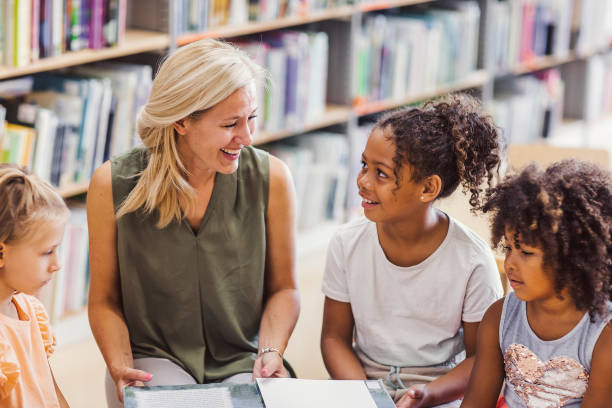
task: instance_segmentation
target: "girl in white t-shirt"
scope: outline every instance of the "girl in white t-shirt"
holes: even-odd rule
[[[495,261],[487,244],[473,232],[433,206],[436,199],[450,196],[460,183],[471,192],[470,205],[479,207],[481,187],[485,178],[490,185],[499,168],[499,133],[488,117],[481,115],[476,101],[466,96],[455,96],[438,103],[428,103],[424,107],[397,111],[381,119],[372,130],[362,156],[362,169],[357,178],[365,216],[341,227],[330,243],[322,290],[326,294],[321,344],[325,365],[333,379],[383,379],[399,407],[418,407],[433,406],[455,400],[464,394],[472,367],[478,325],[489,305],[503,295]]]

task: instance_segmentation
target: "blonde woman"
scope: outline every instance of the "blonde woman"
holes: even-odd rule
[[[96,170],[91,182],[87,203],[90,240],[91,281],[89,299],[89,316],[91,328],[108,367],[107,398],[110,406],[121,406],[122,390],[127,385],[177,385],[217,381],[248,382],[257,377],[288,377],[282,356],[299,314],[299,301],[294,270],[295,222],[295,196],[289,171],[279,160],[251,146],[258,108],[254,85],[263,71],[244,54],[231,45],[215,40],[202,40],[179,49],[163,63],[154,81],[151,95],[138,120],[138,132],[144,145],[106,163]]]

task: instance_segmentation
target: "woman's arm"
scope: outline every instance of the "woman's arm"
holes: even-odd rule
[[[350,303],[336,301],[327,297],[325,298],[321,341],[321,350],[326,368],[332,379],[366,379],[366,374],[361,364],[352,347],[354,323],[354,320]]]
[[[499,327],[503,306],[504,299],[502,298],[489,307],[483,318],[478,331],[478,337],[474,367],[471,374],[466,395],[461,407],[466,408],[491,408],[495,407],[503,384],[505,374],[503,358],[499,343]]]
[[[90,285],[88,305],[89,322],[94,336],[104,358],[110,373],[117,387],[118,398],[122,401],[122,388],[128,385],[142,385],[142,381],[150,381],[151,375],[143,371],[133,369],[133,362],[128,331],[124,318],[121,306],[121,296],[116,247],[116,225],[112,194],[111,169],[110,162],[106,162],[96,170],[91,180],[87,196],[87,213],[89,236],[90,260]]]
[[[435,406],[461,398],[465,393],[474,363],[474,355],[476,351],[476,344],[479,322],[471,323],[463,322],[464,342],[466,353],[466,359],[446,374],[426,385],[421,384],[410,387],[410,389],[400,400],[397,405],[398,408],[411,408]]]
[[[611,383],[612,373],[612,322],[610,322],[603,330],[595,346],[592,354],[591,373],[590,372],[588,387],[580,407],[587,408],[605,407],[609,406],[612,400],[612,387]]]
[[[266,258],[265,293],[266,301],[261,321],[259,335],[259,351],[267,347],[272,347],[278,349],[280,353],[270,352],[259,355],[255,363],[253,373],[253,378],[287,376],[281,356],[284,352],[299,315],[300,303],[295,273],[296,200],[293,183],[288,168],[278,159],[270,155],[270,173],[269,200],[266,221],[266,243],[267,251]]]

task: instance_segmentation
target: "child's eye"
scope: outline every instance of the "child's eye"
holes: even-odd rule
[[[366,162],[362,160],[361,163],[361,167],[362,169],[366,169],[367,167],[367,166]]]
[[[231,128],[235,126],[236,126],[237,122],[235,122],[233,123],[228,125],[224,125],[221,127],[227,128]]]
[[[527,256],[533,255],[535,253],[524,250],[521,250],[522,254],[526,255]]]
[[[511,252],[512,249],[511,246],[508,246],[506,245],[502,247],[503,251],[506,253]]]
[[[380,177],[386,178],[388,177],[385,173],[380,170],[377,170],[377,175]]]

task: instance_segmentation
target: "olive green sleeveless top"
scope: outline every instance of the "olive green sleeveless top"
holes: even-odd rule
[[[133,356],[166,358],[176,363],[189,373],[200,383],[218,380],[239,373],[252,371],[257,349],[257,336],[263,308],[266,241],[266,216],[269,186],[269,158],[266,152],[250,147],[242,148],[237,171],[228,175],[217,173],[211,198],[198,232],[194,232],[185,218],[160,229],[156,227],[158,214],[145,215],[139,211],[128,214],[117,220],[117,249],[123,310],[129,333]],[[146,166],[148,158],[147,149],[137,148],[111,161],[113,197],[115,212],[136,184],[140,173]]]

